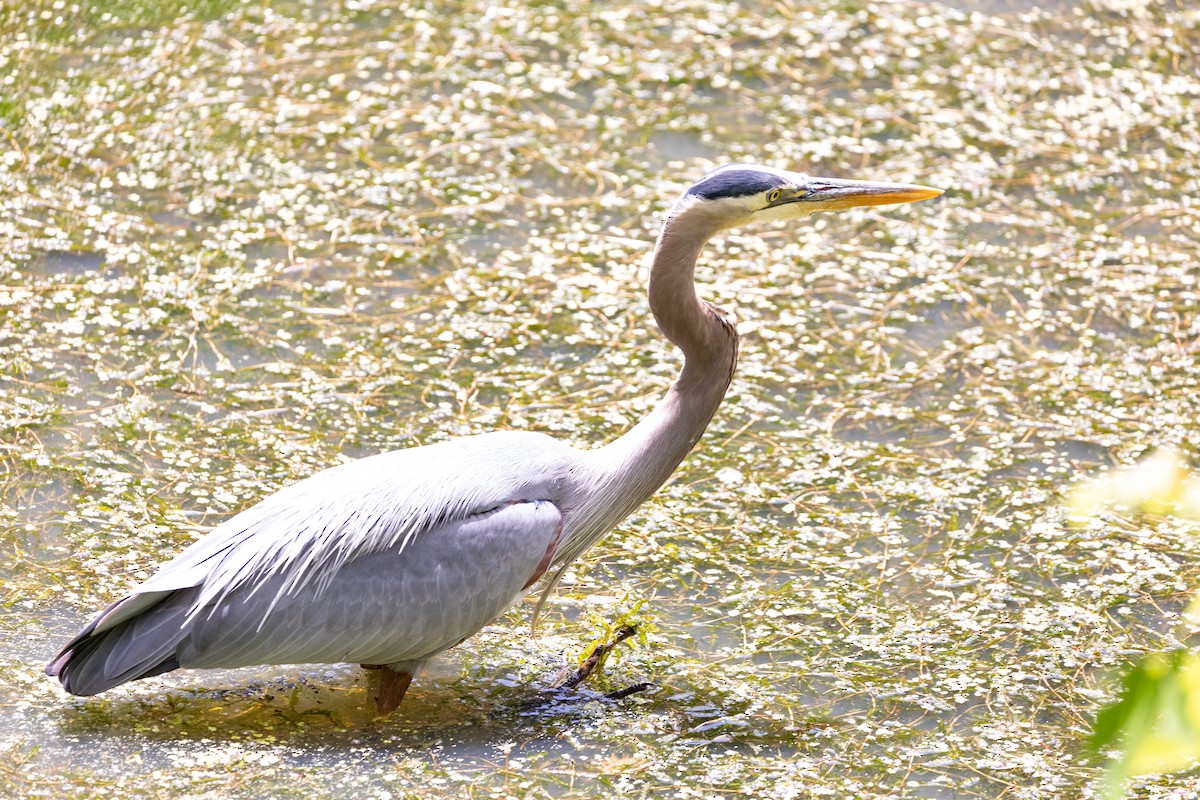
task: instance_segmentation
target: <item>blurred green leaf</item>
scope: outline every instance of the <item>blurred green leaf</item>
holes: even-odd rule
[[[1083,482],[1071,492],[1068,507],[1069,518],[1082,521],[1104,507],[1114,507],[1156,515],[1167,514],[1190,519],[1200,519],[1200,476],[1195,475],[1181,454],[1170,448],[1161,448],[1141,462]]]
[[[1130,777],[1143,774],[1177,771],[1192,766],[1200,757],[1200,655],[1188,650],[1148,654],[1125,675],[1120,700],[1098,714],[1090,744],[1098,750],[1114,746],[1122,746],[1123,752],[1110,763],[1105,775],[1104,796],[1110,800],[1123,796],[1125,784]]]

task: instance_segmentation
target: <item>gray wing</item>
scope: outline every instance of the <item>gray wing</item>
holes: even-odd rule
[[[183,657],[196,666],[264,661],[317,660],[334,651],[353,661],[374,647],[378,655],[392,649],[400,660],[410,634],[431,654],[474,632],[510,603],[521,586],[532,579],[562,518],[552,501],[579,454],[543,435],[506,431],[383,454],[330,469],[284,489],[224,523],[172,560],[128,597],[107,608],[46,667],[75,693],[94,693],[128,680],[174,669]],[[320,637],[367,608],[379,631],[357,622],[356,634],[335,642]],[[443,625],[457,638],[435,647],[428,632]],[[218,647],[209,640],[229,637],[230,644]],[[187,635],[200,637],[179,652]],[[290,648],[304,656],[281,657]],[[225,637],[223,623],[238,635]],[[403,629],[389,639],[391,625]]]
[[[405,547],[430,527],[483,512],[514,500],[552,499],[563,475],[569,472],[578,453],[547,436],[523,432],[499,432],[377,455],[327,470],[283,489],[221,525],[179,555],[137,589],[138,594],[201,586],[194,611],[248,584],[258,584],[282,574],[286,580],[277,588],[279,597],[313,584],[321,589],[343,565],[364,554]]]
[[[217,609],[202,611],[190,625],[176,652],[181,667],[223,667],[270,663],[339,662],[386,664],[425,659],[466,639],[503,612],[545,568],[561,531],[562,517],[558,508],[547,500],[513,503],[423,532],[402,551],[374,553],[356,559],[339,570],[318,599],[312,591],[290,594],[263,617],[261,606],[272,592],[238,592],[225,599]]]
[[[157,604],[96,635],[87,630],[65,650],[57,673],[67,689],[77,694],[94,694],[126,681],[182,667],[234,667],[261,664],[324,662],[384,664],[422,661],[464,640],[504,611],[547,567],[562,530],[562,515],[550,501],[513,502],[483,513],[428,529],[405,548],[363,555],[342,566],[326,585],[278,595],[283,575],[254,586],[242,587],[194,613],[196,587],[156,598]]]

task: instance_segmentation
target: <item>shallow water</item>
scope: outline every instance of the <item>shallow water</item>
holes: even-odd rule
[[[1200,224],[1185,200],[1200,187],[1195,103],[1200,16],[1178,3],[996,4],[971,15],[943,3],[439,5],[312,1],[256,6],[213,0],[184,19],[170,3],[129,4],[116,18],[44,1],[0,11],[0,58],[19,90],[0,103],[0,315],[0,572],[6,580],[0,612],[0,788],[13,797],[515,797],[1086,797],[1102,763],[1082,743],[1121,666],[1142,650],[1188,641],[1177,615],[1197,577],[1194,537],[1174,522],[1106,517],[1080,529],[1064,525],[1060,491],[1078,477],[1168,443],[1196,452]],[[530,636],[532,599],[429,667],[397,715],[380,722],[367,714],[368,678],[345,664],[173,673],[87,699],[66,697],[41,668],[86,619],[214,524],[279,487],[347,458],[498,428],[540,429],[583,447],[613,439],[650,409],[679,366],[649,317],[642,284],[659,217],[688,182],[725,161],[760,161],[826,175],[909,180],[947,188],[942,199],[730,234],[711,245],[697,271],[705,296],[737,313],[744,341],[737,379],[705,438],[671,483],[577,565]],[[615,619],[638,604],[648,632],[581,693],[551,690]],[[1198,789],[1194,775],[1144,779],[1138,797],[1175,797]],[[655,687],[614,702],[602,696],[646,681]]]

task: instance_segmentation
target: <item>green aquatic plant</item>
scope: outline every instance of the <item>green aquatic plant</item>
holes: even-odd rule
[[[1119,698],[1097,715],[1090,742],[1098,750],[1118,749],[1119,754],[1112,759],[1105,773],[1105,797],[1114,800],[1125,795],[1127,781],[1134,776],[1186,770],[1200,763],[1200,653],[1185,647],[1165,653],[1148,653],[1136,661],[1124,674]],[[1071,500],[1072,518],[1083,521],[1105,508],[1117,507],[1129,513],[1173,516],[1200,522],[1200,475],[1195,474],[1177,451],[1165,448],[1137,464],[1082,483],[1073,490]],[[1200,622],[1200,598],[1193,598],[1184,619],[1192,625]]]

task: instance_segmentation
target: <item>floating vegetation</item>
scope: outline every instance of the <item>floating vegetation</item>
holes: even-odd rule
[[[331,0],[168,2],[33,0],[0,9],[0,571],[4,575],[0,792],[13,797],[515,797],[668,796],[1073,798],[1095,796],[1104,761],[1085,746],[1096,710],[1114,697],[1119,670],[1141,654],[1188,643],[1180,616],[1200,578],[1196,540],[1169,518],[1136,525],[1113,513],[1068,526],[1062,494],[1077,476],[1170,446],[1195,456],[1200,415],[1200,117],[1200,14],[1185,2],[998,3],[985,12],[914,2],[419,3]],[[644,297],[645,262],[664,209],[706,168],[741,159],[837,176],[911,180],[949,190],[936,204],[817,217],[806,225],[729,235],[709,248],[697,274],[708,298],[737,313],[744,336],[740,369],[726,404],[676,479],[577,566],[528,635],[530,602],[436,662],[392,720],[378,724],[362,711],[366,684],[354,668],[309,666],[172,674],[86,700],[65,697],[40,670],[78,623],[217,522],[281,486],[350,457],[502,427],[542,430],[583,446],[613,439],[653,406],[680,363],[655,330]],[[577,655],[592,615],[613,620],[627,597],[643,600],[654,629],[588,685],[602,695],[649,680],[654,692],[520,713]],[[1198,777],[1139,776],[1136,796],[1167,799],[1198,791]]]

